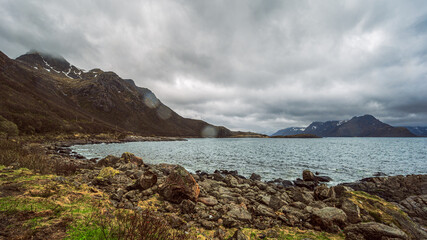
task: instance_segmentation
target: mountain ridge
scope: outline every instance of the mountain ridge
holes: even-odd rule
[[[323,137],[415,137],[416,135],[411,132],[407,129],[402,127],[393,127],[387,124],[380,121],[373,116],[368,114],[361,116],[356,116],[349,120],[336,121],[316,122],[312,122],[307,128],[299,134],[312,134],[317,135]],[[279,134],[281,130],[273,134]]]
[[[208,137],[224,137],[231,136],[231,131],[224,127],[214,126],[201,120],[196,120],[182,117],[161,102],[151,90],[137,86],[133,80],[120,78],[116,73],[95,68],[87,71],[77,68],[62,57],[31,51],[13,60],[7,57],[4,53],[0,52],[0,80],[4,83],[0,88],[1,99],[0,108],[0,114],[7,119],[16,123],[21,132],[25,134],[59,132],[103,132],[107,131],[130,132],[142,135],[174,136],[183,137],[204,137],[206,127],[209,131]]]

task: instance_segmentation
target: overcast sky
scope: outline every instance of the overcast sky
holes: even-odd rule
[[[168,0],[138,1],[86,0],[76,1],[40,0],[0,0],[0,50],[13,59],[32,48],[59,54],[78,67],[86,69],[99,68],[116,72],[123,78],[133,78],[137,85],[151,89],[161,101],[183,116],[200,119],[235,130],[247,130],[268,133],[290,126],[307,126],[311,121],[339,120],[369,113],[392,125],[427,125],[427,4],[425,0],[415,1],[393,0],[381,1],[364,0],[346,1],[282,1],[266,0],[252,1],[200,1]]]

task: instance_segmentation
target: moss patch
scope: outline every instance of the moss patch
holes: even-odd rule
[[[396,220],[395,216],[398,215],[404,218],[409,218],[406,213],[405,213],[399,208],[395,205],[386,201],[378,196],[371,195],[365,192],[361,191],[354,191],[349,193],[349,199],[354,203],[359,206],[360,209],[365,211],[377,222],[386,224],[391,225],[389,224],[399,225],[398,221]]]
[[[120,173],[120,171],[115,169],[111,167],[105,167],[103,168],[102,168],[98,176],[97,175],[97,179],[101,179],[100,180],[114,177],[116,174]]]

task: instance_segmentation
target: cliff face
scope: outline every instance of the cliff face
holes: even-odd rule
[[[0,115],[16,123],[22,133],[77,132],[93,132],[116,131],[131,132],[143,135],[176,136],[189,137],[202,137],[204,130],[208,128],[209,137],[225,137],[231,135],[231,131],[223,127],[217,127],[200,120],[183,118],[161,102],[149,89],[136,86],[132,80],[124,80],[113,72],[105,72],[99,69],[85,71],[74,66],[61,57],[52,56],[33,51],[12,60],[2,53],[0,55],[0,78],[1,82],[0,91],[1,96],[0,109]]]

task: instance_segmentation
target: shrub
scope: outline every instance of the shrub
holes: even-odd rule
[[[17,125],[13,122],[9,121],[3,117],[1,115],[0,117],[0,134],[5,136],[7,140],[8,139],[12,136],[16,136],[20,133],[19,132]]]
[[[110,209],[108,210],[104,209],[104,210],[95,212],[90,221],[95,224],[90,230],[96,229],[101,229],[103,239],[133,240],[136,239],[154,240],[179,239],[189,239],[182,231],[172,229],[163,218],[148,210],[136,211],[121,209],[114,210]]]

